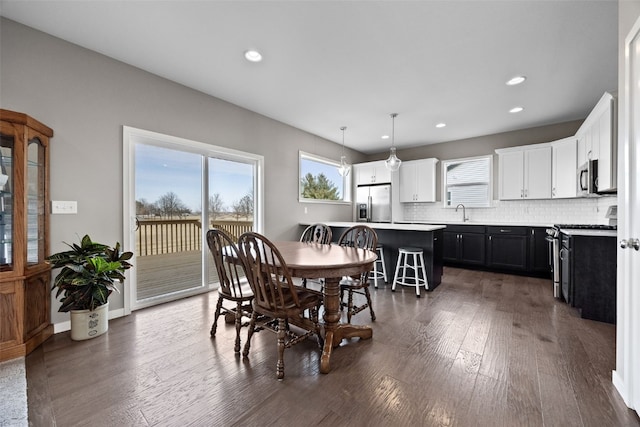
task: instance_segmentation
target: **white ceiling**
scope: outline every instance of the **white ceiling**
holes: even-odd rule
[[[333,141],[342,142],[341,126],[347,126],[345,145],[365,153],[385,151],[391,142],[380,137],[391,132],[390,113],[396,112],[395,142],[398,147],[418,146],[584,118],[604,92],[617,90],[617,2],[613,0],[587,1],[545,0],[457,1],[121,1],[34,1],[0,0],[0,15]],[[265,59],[260,63],[248,63],[242,53],[251,47],[261,51]],[[504,84],[510,77],[522,74],[528,77],[524,84],[510,88]],[[516,105],[526,108],[516,115],[507,112]],[[446,128],[435,129],[437,122],[447,122]]]

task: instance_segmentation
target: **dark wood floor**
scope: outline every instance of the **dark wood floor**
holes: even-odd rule
[[[319,374],[319,349],[312,340],[285,351],[285,380],[275,380],[276,337],[265,330],[255,335],[248,361],[233,353],[234,327],[222,323],[215,341],[208,336],[217,295],[212,293],[138,311],[127,317],[111,321],[108,334],[86,342],[71,342],[68,333],[57,334],[26,358],[30,425],[37,426],[218,426],[267,426],[316,425],[345,426],[640,426],[636,413],[627,409],[610,381],[615,362],[615,326],[581,319],[571,308],[553,299],[549,280],[447,268],[440,287],[417,300],[411,288],[391,293],[389,285],[372,291],[377,316],[371,341],[346,341],[332,353],[332,373]],[[355,317],[356,322],[367,323],[370,317],[366,310]]]

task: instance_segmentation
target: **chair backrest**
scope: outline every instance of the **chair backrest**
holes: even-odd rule
[[[283,257],[273,243],[263,235],[253,232],[248,232],[241,235],[238,242],[239,253],[247,268],[248,277],[254,293],[254,304],[272,313],[282,313],[292,308],[292,304],[296,307],[300,307],[297,291]]]
[[[245,285],[245,291],[243,294],[243,278],[246,277],[246,268],[242,260],[238,256],[238,248],[229,235],[221,229],[214,228],[207,231],[207,243],[213,258],[220,284],[219,293],[236,298],[242,298],[252,296],[246,293],[247,289]]]
[[[346,246],[353,247],[375,251],[376,249],[378,239],[375,230],[365,225],[357,225],[349,228],[343,232],[339,239],[338,244],[341,246]],[[359,277],[360,281],[363,283],[368,280],[370,271],[365,271]],[[354,276],[356,279],[358,276]]]
[[[327,244],[331,243],[332,237],[332,231],[330,227],[324,224],[318,223],[309,226],[305,229],[300,238],[301,242],[317,243],[322,244]]]
[[[375,251],[378,240],[375,230],[365,225],[357,225],[349,228],[343,232],[339,239],[338,244],[342,246],[347,246],[371,250],[371,251]]]

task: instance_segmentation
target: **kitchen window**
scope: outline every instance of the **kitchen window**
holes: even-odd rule
[[[478,157],[447,160],[442,162],[443,180],[443,198],[445,207],[455,207],[459,204],[463,204],[467,207],[488,207],[491,205],[492,189],[491,176],[492,178],[492,155]]]
[[[299,201],[304,202],[330,202],[341,203],[350,201],[350,197],[351,173],[343,178],[338,172],[339,162],[311,154],[299,151]]]

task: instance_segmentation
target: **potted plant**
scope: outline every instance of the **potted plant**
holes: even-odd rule
[[[56,298],[62,294],[60,312],[71,312],[71,338],[77,341],[99,336],[108,330],[108,299],[113,290],[118,291],[115,285],[116,281],[124,282],[124,271],[132,267],[128,260],[133,257],[133,252],[121,252],[119,242],[113,247],[92,241],[88,234],[80,240],[80,245],[64,243],[72,249],[48,256],[47,261],[54,269],[61,268],[53,283],[52,290],[57,288]]]

